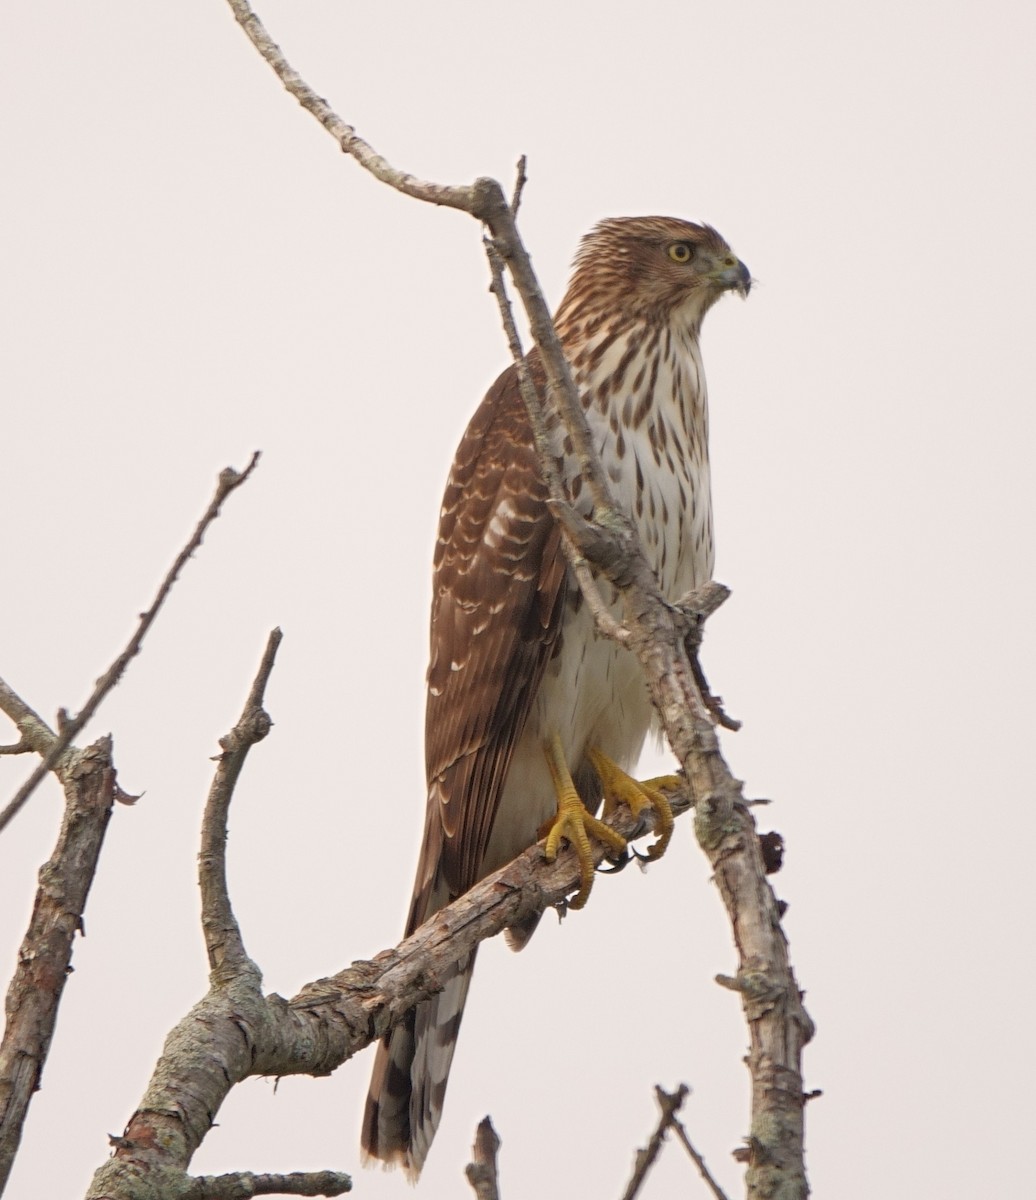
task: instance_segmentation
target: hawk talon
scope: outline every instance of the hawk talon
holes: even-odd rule
[[[605,858],[595,869],[601,873],[611,874],[618,873],[625,869],[632,860],[631,855],[637,858],[641,857],[633,847],[627,846],[626,851],[619,856]]]
[[[568,901],[567,907],[572,910],[581,909],[586,903],[592,887],[595,868],[590,840],[590,834],[617,853],[626,851],[626,840],[607,825],[590,814],[585,807],[576,789],[566,762],[559,735],[555,733],[546,744],[544,750],[554,784],[558,804],[557,814],[547,832],[544,853],[547,862],[556,860],[562,837],[567,841],[576,854],[580,867],[580,884],[576,895]]]

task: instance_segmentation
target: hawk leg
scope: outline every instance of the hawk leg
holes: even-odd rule
[[[544,749],[556,792],[558,811],[546,832],[545,857],[549,863],[555,860],[563,836],[575,850],[580,866],[580,886],[576,896],[568,903],[571,909],[581,909],[588,899],[594,876],[594,864],[589,840],[591,834],[616,852],[624,851],[626,843],[624,838],[587,811],[576,789],[569,770],[559,736],[555,733],[546,744]]]

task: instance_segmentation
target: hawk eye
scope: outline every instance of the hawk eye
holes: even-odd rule
[[[675,242],[668,247],[668,254],[670,259],[677,263],[684,264],[690,261],[692,254],[691,248],[689,244],[685,242]]]

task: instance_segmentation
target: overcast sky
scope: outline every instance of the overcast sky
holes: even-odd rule
[[[295,67],[396,166],[449,183],[489,173],[509,183],[520,152],[530,159],[521,223],[549,300],[559,300],[579,237],[603,216],[665,212],[715,224],[759,281],[747,304],[727,298],[707,317],[703,345],[711,396],[718,574],[734,595],[707,630],[705,670],[745,729],[722,743],[748,794],[774,800],[760,820],[787,838],[786,868],[776,879],[795,967],[819,1032],[806,1053],[808,1167],[818,1197],[1016,1195],[1033,1121],[1033,584],[1034,11],[1030,3],[481,3],[263,2],[259,12]],[[284,994],[396,942],[406,913],[424,806],[421,738],[431,551],[442,486],[465,421],[506,359],[474,222],[395,195],[362,173],[282,90],[219,1],[39,3],[6,11],[0,75],[3,567],[0,673],[42,714],[79,706],[120,647],[209,498],[219,469],[263,449],[262,465],[205,540],[144,649],[83,740],[112,731],[120,783],[143,799],[114,813],[53,1046],[8,1196],[79,1196],[138,1102],[165,1034],[207,986],[195,877],[200,816],[219,736],[235,721],[271,626],[286,632],[266,703],[276,727],[247,763],[230,816],[232,898],[267,988]],[[418,1195],[459,1197],[475,1123],[488,1111],[501,1135],[504,1196],[617,1196],[655,1120],[652,1085],[692,1085],[685,1121],[730,1194],[742,1192],[734,1150],[749,1127],[746,1034],[736,998],[711,981],[737,964],[708,866],[684,820],[663,862],[599,881],[587,910],[543,927],[521,956],[493,942],[480,955],[441,1127]],[[249,1081],[234,1091],[192,1166],[198,1173],[333,1168],[356,1172],[356,1196],[406,1197],[402,1177],[359,1170],[358,1128],[371,1054],[324,1080]],[[0,973],[7,979],[60,818],[60,793],[49,785],[0,839]],[[644,1196],[699,1195],[681,1149],[670,1145]],[[31,764],[1,759],[5,796]]]

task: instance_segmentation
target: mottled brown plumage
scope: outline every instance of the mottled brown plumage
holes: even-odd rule
[[[444,496],[435,556],[426,724],[427,805],[424,837],[407,926],[408,935],[445,904],[530,845],[557,807],[543,748],[556,733],[577,788],[591,812],[601,803],[600,783],[588,755],[597,750],[627,770],[637,757],[653,715],[638,666],[629,653],[598,635],[567,568],[533,445],[513,366],[495,381],[459,445]],[[713,557],[706,391],[697,339],[703,314],[726,289],[747,294],[751,277],[715,230],[675,219],[653,217],[606,220],[584,239],[556,321],[594,438],[617,502],[629,511],[665,592],[674,597],[710,578]],[[440,994],[416,1008],[378,1049],[362,1132],[364,1152],[418,1175],[436,1128],[475,955],[459,963]],[[566,489],[575,506],[588,513],[589,502],[563,429],[554,417],[550,429]],[[543,370],[534,351],[528,359],[538,390],[543,393]],[[510,931],[516,949],[532,935],[531,927]],[[618,611],[618,598],[605,583],[605,597]]]

